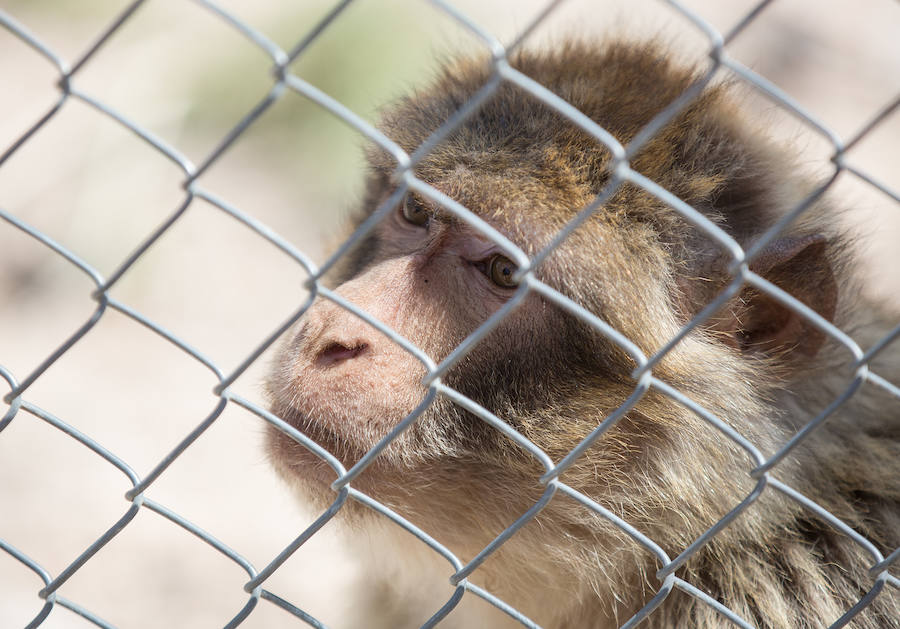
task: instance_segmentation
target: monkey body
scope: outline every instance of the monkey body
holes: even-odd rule
[[[746,284],[720,311],[693,330],[652,369],[655,378],[690,398],[770,457],[847,388],[854,377],[851,354],[808,321],[761,290]],[[532,257],[610,183],[611,154],[597,139],[513,84],[504,84],[414,167],[417,178],[473,211]],[[535,269],[536,278],[605,321],[651,357],[731,282],[730,259],[721,246],[658,198],[634,184],[624,183]],[[674,558],[758,488],[753,457],[692,410],[652,386],[634,407],[563,473],[559,479],[636,528]],[[533,292],[443,377],[442,382],[497,415],[557,462],[635,392],[634,358],[598,330]],[[429,199],[411,192],[345,260],[336,291],[439,361],[512,297],[514,267],[501,248]],[[835,622],[875,586],[872,553],[802,504],[770,486],[674,573],[752,624],[767,629],[823,627]],[[479,418],[440,396],[352,484],[415,523],[464,559],[472,557],[534,504],[547,487],[537,481],[544,470],[530,454]],[[374,328],[330,301],[319,300],[285,345],[268,384],[273,411],[330,451],[349,468],[425,398],[422,363]],[[659,559],[608,519],[560,492],[470,577],[546,628],[617,627],[642,608],[658,592]],[[630,167],[679,197],[747,248],[812,190],[784,152],[742,117],[726,84],[708,88],[634,154]],[[878,386],[867,383],[769,473],[843,521],[887,555],[900,545],[900,401]],[[614,42],[606,45],[566,44],[554,53],[518,53],[511,64],[567,101],[625,144],[697,79],[694,71],[678,67],[655,47]],[[844,236],[828,203],[819,200],[750,263],[750,270],[796,297],[867,348],[889,331],[889,316],[859,298],[851,241]],[[383,132],[410,154],[490,79],[486,60],[468,60],[449,65],[429,90],[400,102],[383,117]],[[269,443],[275,466],[313,499],[327,504],[333,473],[305,448],[273,428]],[[733,626],[724,614],[676,588],[642,626],[715,628]],[[888,587],[852,619],[862,629],[900,628],[900,594]],[[370,180],[357,225],[395,190],[392,158],[373,150]],[[869,367],[894,384],[900,382],[900,359],[889,347]]]

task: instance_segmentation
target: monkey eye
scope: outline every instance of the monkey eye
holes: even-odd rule
[[[430,219],[430,214],[426,208],[412,195],[409,194],[404,197],[401,208],[403,218],[408,222],[414,225],[423,227],[427,225]]]
[[[519,284],[513,278],[518,268],[510,259],[502,255],[498,254],[492,257],[488,262],[487,269],[487,274],[491,281],[497,285],[504,288],[513,288]]]

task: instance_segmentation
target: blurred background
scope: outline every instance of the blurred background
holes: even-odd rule
[[[184,172],[132,132],[74,97],[0,167],[0,207],[58,242],[106,276],[184,201]],[[147,0],[75,76],[74,85],[200,164],[273,84],[270,58],[201,1]],[[292,259],[213,205],[196,199],[181,218],[113,287],[112,296],[190,344],[228,374],[302,304],[305,273]],[[196,360],[133,320],[109,308],[95,327],[28,388],[25,398],[98,441],[144,476],[216,407],[216,378]],[[728,47],[728,53],[772,81],[842,139],[849,140],[900,94],[900,5],[893,0],[775,0]],[[266,224],[319,263],[361,192],[364,138],[327,111],[289,91],[254,123],[200,178],[200,186]],[[246,572],[214,549],[157,514],[143,508],[132,522],[63,586],[60,593],[116,627],[222,627],[246,603]],[[118,470],[73,439],[27,412],[20,412],[0,435],[0,536],[56,576],[129,509],[122,496],[132,486]],[[231,403],[217,420],[148,490],[147,495],[210,533],[261,569],[319,515],[299,505],[269,467],[262,445],[264,421]],[[351,4],[292,65],[290,70],[373,123],[380,106],[428,80],[447,55],[483,50],[483,44],[451,17],[426,1],[358,0]],[[448,566],[407,566],[438,591],[431,599],[426,585],[415,601],[400,593],[395,614],[376,620],[374,611],[392,599],[391,582],[366,556],[365,544],[350,544],[337,523],[328,523],[264,585],[334,628],[419,626],[450,595]],[[5,221],[0,220],[0,365],[21,381],[92,316],[94,285],[84,273]],[[689,20],[662,1],[565,1],[528,37],[527,46],[546,47],[567,36],[662,38],[688,62],[703,62],[709,41]],[[0,151],[6,150],[59,99],[57,68],[8,30],[0,28]],[[846,172],[834,190],[848,221],[864,238],[870,288],[900,305],[900,204]],[[0,9],[71,65],[129,4],[120,0],[2,0]],[[217,4],[289,51],[330,10],[334,2],[274,0],[252,3],[224,0]],[[900,112],[894,112],[848,153],[848,162],[896,191],[900,189]],[[776,136],[801,150],[803,166],[815,175],[828,175],[831,146],[802,122],[747,89],[751,107]],[[0,551],[0,627],[24,627],[41,609],[39,577],[10,556]],[[547,6],[544,0],[455,0],[453,6],[508,43]],[[724,33],[758,4],[747,0],[692,0],[683,4]],[[237,380],[231,389],[260,404],[270,351]],[[262,600],[243,627],[302,626],[301,621]],[[41,626],[54,628],[94,626],[59,606]],[[465,610],[452,614],[444,626],[466,626]]]

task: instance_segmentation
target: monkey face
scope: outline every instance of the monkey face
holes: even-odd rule
[[[268,386],[274,412],[337,456],[344,466],[352,466],[413,411],[420,413],[356,481],[384,499],[399,471],[439,465],[445,469],[474,458],[490,468],[499,457],[527,471],[530,484],[540,475],[534,459],[480,419],[438,394],[425,410],[418,409],[428,393],[426,361],[344,307],[321,297],[310,309],[282,351]],[[549,108],[507,86],[415,166],[417,179],[472,211],[530,256],[538,253],[594,197],[607,180],[608,151]],[[431,199],[410,191],[362,242],[346,262],[335,296],[369,314],[437,364],[514,295],[516,270],[507,251]],[[617,408],[634,389],[628,377],[635,364],[622,349],[587,324],[531,291],[496,327],[440,378],[441,382],[507,422],[555,456],[560,458],[596,425],[603,414]],[[627,195],[569,237],[533,273],[549,286],[608,320],[650,351],[678,326],[668,307],[665,256],[652,231],[623,219],[623,207],[636,207]],[[420,97],[403,101],[383,116],[382,130],[410,154],[484,83],[486,67],[472,65],[463,81],[449,70],[445,83]],[[276,463],[293,477],[334,480],[328,467],[290,438],[273,428],[270,441]],[[357,226],[394,192],[391,175],[397,166],[386,153],[369,153],[372,174]],[[639,295],[643,309],[634,315],[633,295]],[[603,456],[626,442],[618,439]],[[639,118],[649,120],[652,112],[642,111]],[[631,253],[643,243],[640,256]]]
[[[439,394],[420,410],[428,394],[426,359],[438,364],[516,293],[516,268],[507,252],[479,231],[426,196],[409,191],[346,259],[334,299],[318,298],[284,345],[268,385],[274,413],[327,449],[348,469],[413,412],[418,417],[386,447],[353,484],[392,505],[407,499],[396,478],[403,473],[421,474],[432,488],[434,470],[462,469],[473,460],[490,470],[500,461],[513,464],[496,473],[506,482],[534,486],[542,470],[535,459],[481,419]],[[503,320],[440,378],[442,383],[513,426],[555,459],[560,459],[633,392],[634,359],[594,328],[535,292],[529,292]],[[535,106],[521,111],[522,125],[512,124],[508,110],[494,105],[433,150],[415,169],[419,180],[469,209],[530,256],[542,250],[571,219],[594,198],[599,183],[557,144],[571,141],[570,128],[538,147],[504,138],[539,114],[552,126],[560,124],[548,109]],[[624,220],[622,206],[637,207],[628,191],[557,246],[534,272],[535,277],[594,313],[599,313],[650,353],[679,328],[669,306],[666,256],[653,231],[640,222]],[[335,478],[335,471],[291,438],[273,427],[269,447],[278,468],[320,492]],[[396,191],[390,177],[395,165],[384,154],[371,153],[372,174],[358,225]],[[629,460],[627,452],[639,450],[628,434],[611,441],[587,466],[593,469]],[[409,136],[409,129],[436,127],[440,121],[423,120],[397,127],[390,112],[385,117],[385,131],[412,150],[428,136]],[[347,308],[348,304],[367,313],[410,345],[406,347]],[[605,150],[591,142],[600,164]],[[518,510],[528,508],[524,492]],[[638,294],[642,308],[632,308]]]
[[[430,513],[441,512],[458,492],[460,478],[477,485],[477,491],[513,482],[524,488],[498,517],[500,521],[526,509],[539,493],[540,466],[534,458],[480,418],[441,395],[428,399],[426,359],[438,363],[517,293],[516,266],[499,246],[433,203],[409,193],[362,243],[362,255],[351,256],[333,299],[319,298],[305,315],[284,346],[269,384],[273,412],[333,454],[348,470],[412,413],[415,418],[353,482],[353,486],[402,511],[414,502],[420,511],[424,496],[410,498],[406,477],[425,479]],[[561,458],[596,426],[600,417],[618,407],[634,390],[626,374],[635,366],[627,355],[595,330],[536,294],[529,293],[494,329],[441,377],[441,383],[507,422],[556,459]],[[463,202],[528,253],[535,253],[553,234],[553,228],[525,204],[541,203],[547,215],[554,206],[562,222],[583,197],[560,199],[560,190],[544,191],[532,184],[527,195],[511,197],[497,193],[506,189],[496,176],[457,166],[436,167],[449,156],[438,154],[424,166],[445,175],[430,182],[436,189]],[[617,264],[625,245],[606,220],[593,222],[590,232],[573,237],[540,267],[540,278],[584,302],[613,298],[605,283],[623,284]],[[274,427],[269,434],[270,450],[279,469],[320,499],[333,495],[326,488],[337,476],[320,458]],[[637,447],[623,436],[610,442],[590,463],[593,469],[622,464]],[[422,352],[417,354],[346,307],[359,308]],[[393,192],[385,180],[375,179],[370,185],[370,211]],[[584,243],[593,239],[606,244],[605,256],[594,258]],[[645,303],[664,298],[655,283],[642,292]],[[653,329],[643,321],[628,321],[636,337],[641,329]],[[495,472],[472,475],[473,468]],[[465,511],[453,508],[454,519]]]
[[[362,310],[424,353],[416,355],[362,318],[330,300],[320,298],[305,315],[282,352],[270,384],[274,412],[335,454],[349,468],[425,399],[427,388],[421,381],[427,372],[422,355],[439,362],[466,336],[506,302],[516,288],[513,277],[517,269],[499,247],[465,226],[445,219],[419,199],[409,194],[366,241],[366,262],[346,273],[347,279],[333,292],[336,297]],[[438,418],[439,412],[428,408],[413,428],[397,438],[374,467],[373,477],[382,466],[408,465],[459,450],[459,427]],[[299,475],[317,477],[317,470],[329,475],[317,459],[279,431],[273,429],[270,445],[280,465],[294,468]]]

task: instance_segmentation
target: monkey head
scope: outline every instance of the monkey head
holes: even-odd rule
[[[415,187],[395,178],[397,164],[384,151],[371,150],[369,181],[356,226],[393,195],[397,201],[345,260],[333,299],[319,297],[285,341],[268,384],[273,412],[351,467],[411,414],[415,417],[351,484],[399,512],[445,543],[477,549],[526,511],[543,492],[541,461],[446,392],[455,391],[509,425],[557,462],[636,393],[636,353],[580,315],[585,310],[625,337],[645,356],[652,356],[732,281],[730,254],[667,203],[631,181],[616,181],[612,154],[600,141],[545,103],[515,85],[504,83],[414,166]],[[688,543],[749,491],[732,470],[748,468],[747,453],[713,438],[696,413],[651,387],[560,478],[629,521],[653,532],[675,512],[697,517],[672,543]],[[800,197],[788,158],[739,115],[727,85],[708,87],[635,153],[629,167],[692,206],[743,246],[750,246]],[[764,447],[783,441],[788,430],[770,404],[776,388],[820,352],[825,335],[793,310],[764,292],[745,285],[714,315],[687,335],[652,369],[655,378],[680,391]],[[624,145],[697,79],[695,72],[676,66],[654,47],[571,44],[554,53],[518,53],[511,65],[576,107]],[[799,222],[752,261],[751,268],[829,319],[836,317],[835,229]],[[486,59],[452,63],[428,90],[401,101],[383,115],[381,130],[410,154],[491,79]],[[609,573],[624,573],[616,546],[624,535],[583,508],[556,497],[535,519],[554,522],[562,537],[594,539],[607,555]],[[268,444],[277,467],[314,497],[330,499],[334,470],[285,433],[272,427]],[[605,200],[522,279],[511,252],[439,202],[446,196],[465,207],[532,258],[600,195]],[[517,305],[438,379],[428,379],[428,359],[438,364],[512,298]],[[364,311],[422,353],[412,352],[343,305]]]

